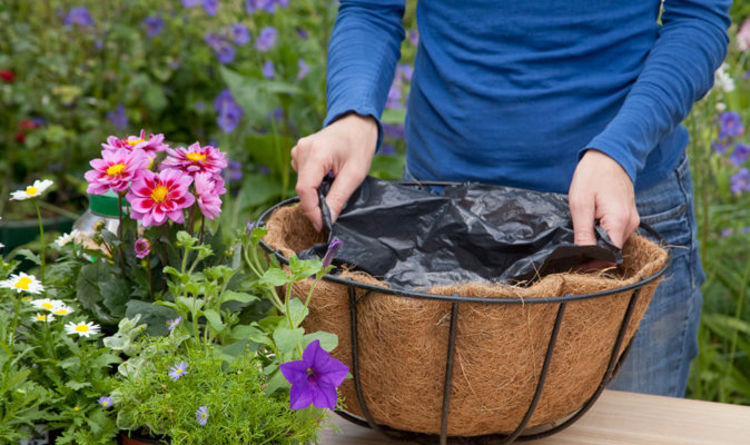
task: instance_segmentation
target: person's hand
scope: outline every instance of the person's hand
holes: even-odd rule
[[[376,148],[378,133],[377,123],[373,117],[363,117],[356,114],[349,114],[339,119],[316,133],[300,139],[291,151],[292,166],[299,175],[295,189],[300,198],[300,202],[305,214],[317,231],[321,231],[323,227],[317,189],[328,172],[332,172],[335,178],[326,198],[326,203],[330,209],[332,222],[337,218],[348,199],[368,174]]]
[[[574,229],[574,242],[578,245],[593,245],[597,243],[594,232],[594,220],[598,219],[601,226],[606,230],[614,244],[620,249],[639,224],[639,216],[636,208],[633,185],[627,173],[615,160],[600,151],[589,149],[579,162],[575,170],[569,191],[569,203]]]

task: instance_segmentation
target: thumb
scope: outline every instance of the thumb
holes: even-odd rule
[[[595,207],[595,200],[593,195],[583,196],[584,197],[575,196],[571,196],[569,205],[573,224],[574,236],[574,243],[581,246],[590,245],[596,245],[597,243],[594,231]]]

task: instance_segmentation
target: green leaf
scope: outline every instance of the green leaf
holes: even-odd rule
[[[283,375],[280,371],[275,371],[271,376],[268,381],[266,385],[265,392],[266,396],[270,396],[278,390],[283,388],[287,388],[290,386],[289,382],[285,379]]]
[[[87,387],[91,387],[91,384],[87,382],[80,382],[73,380],[68,380],[65,384],[65,386],[70,388],[74,390],[74,391],[78,391],[82,389]]]
[[[188,232],[180,230],[176,235],[177,239],[176,246],[183,248],[189,248],[194,246],[199,243],[198,239],[192,236]]]
[[[132,299],[127,302],[126,318],[133,318],[140,314],[141,316],[141,322],[147,325],[146,333],[153,336],[164,336],[168,334],[167,324],[167,320],[176,318],[177,314],[174,310],[145,301]]]
[[[221,316],[215,310],[209,309],[204,311],[204,315],[208,321],[208,322],[212,329],[219,333],[225,329],[225,325],[222,321]]]
[[[292,320],[297,327],[301,323],[308,314],[309,310],[305,307],[303,302],[296,298],[291,298],[288,304],[289,310],[289,314]]]
[[[182,308],[182,312],[191,312],[194,310],[198,311],[201,310],[205,302],[204,300],[191,297],[183,297],[181,296],[176,298],[176,303],[179,305],[177,306]]]
[[[301,342],[304,335],[304,328],[299,328],[291,329],[283,327],[278,327],[273,333],[273,338],[278,349],[284,354],[290,354],[294,353],[295,349]]]
[[[260,329],[254,326],[250,325],[239,325],[232,330],[231,337],[238,340],[248,339],[256,343],[267,345],[272,345],[271,339],[267,335],[267,334]]]
[[[300,260],[296,255],[292,255],[289,266],[293,281],[300,281],[318,273],[322,268],[322,261],[317,259],[309,260]]]
[[[221,298],[221,302],[232,301],[236,301],[242,303],[250,303],[259,300],[257,296],[247,293],[228,290],[222,293]]]
[[[108,309],[110,314],[114,317],[120,319],[124,317],[126,305],[130,297],[130,286],[128,281],[120,279],[111,279],[101,282],[99,286],[103,299],[103,305]]]
[[[41,265],[41,261],[40,256],[34,253],[29,249],[21,249],[17,251],[17,255],[22,257],[32,262],[37,265]]]
[[[262,238],[267,234],[267,229],[264,227],[256,227],[251,231],[251,235],[250,240],[253,245],[257,245]]]
[[[275,268],[271,268],[266,270],[264,274],[258,282],[262,285],[270,285],[275,287],[283,285],[289,282],[289,277],[286,272],[281,269]]]
[[[338,345],[338,339],[337,335],[332,333],[322,331],[318,331],[313,333],[305,335],[303,338],[303,348],[305,348],[311,343],[316,340],[319,340],[322,348],[328,352],[332,352]]]
[[[255,207],[270,201],[280,195],[281,185],[275,178],[268,175],[256,174],[247,174],[243,179],[243,185],[237,200],[241,201],[242,208]],[[252,243],[257,245],[257,240]]]

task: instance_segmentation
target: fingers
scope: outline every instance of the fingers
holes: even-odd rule
[[[351,164],[346,164],[342,170],[336,176],[326,197],[326,203],[330,210],[332,223],[335,222],[344,206],[352,194],[362,182],[368,172],[360,170]]]
[[[574,243],[577,245],[596,245],[597,243],[594,232],[595,206],[595,198],[593,194],[584,194],[571,192],[569,199],[569,205],[573,224],[574,234]]]
[[[295,190],[300,198],[300,203],[305,214],[317,231],[322,231],[323,225],[317,190],[323,178],[331,168],[330,162],[327,162],[323,159],[319,159],[310,145],[305,143],[304,139],[301,139],[293,150],[293,166],[298,173],[298,178]]]
[[[613,244],[621,249],[625,242],[637,228],[639,224],[639,217],[633,202],[632,207],[626,206],[609,210],[603,214],[600,220],[600,224],[607,232]]]

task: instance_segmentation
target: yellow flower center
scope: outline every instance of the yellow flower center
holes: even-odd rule
[[[86,325],[78,325],[75,327],[75,331],[78,332],[87,332],[89,331],[89,327]]]
[[[28,186],[26,189],[25,193],[28,195],[36,195],[38,192],[38,188],[33,186]]]
[[[117,163],[119,164],[114,164],[107,168],[106,173],[110,176],[118,176],[122,174],[125,170],[125,165],[122,163]]]
[[[41,307],[48,310],[52,310],[54,307],[54,305],[50,303],[46,302],[45,303],[41,303]]]
[[[15,283],[14,287],[20,289],[25,290],[29,290],[29,286],[32,282],[31,278],[27,277],[22,277]]]
[[[69,313],[67,309],[61,308],[54,312],[55,314],[60,315],[67,315]]]
[[[78,411],[81,409],[77,406],[76,405],[73,409],[75,410],[73,411]]]
[[[178,368],[175,370],[175,374],[180,374],[184,371],[183,370],[182,368]]]
[[[206,158],[205,154],[194,152],[190,152],[192,153],[187,153],[186,157],[191,161],[196,162],[205,162]]]
[[[140,143],[144,142],[144,139],[128,139],[127,142],[130,146],[135,146],[139,144]]]
[[[47,316],[45,315],[38,315],[37,317],[36,315],[36,320],[41,321],[47,321]]]
[[[151,196],[151,197],[155,202],[160,203],[164,201],[165,201],[168,192],[167,188],[161,185],[157,185],[153,190]]]

